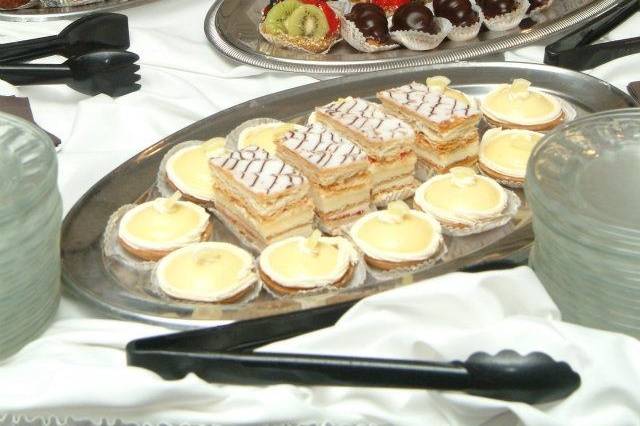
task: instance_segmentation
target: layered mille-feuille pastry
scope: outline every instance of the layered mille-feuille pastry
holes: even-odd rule
[[[306,236],[311,233],[314,214],[313,204],[309,196],[309,181],[297,170],[257,146],[231,152],[228,156],[213,158],[209,163],[214,176],[214,191],[216,199],[216,208],[220,215],[253,244],[260,248],[277,240],[292,236]]]
[[[208,240],[212,234],[213,230],[209,215],[203,207],[187,201],[179,201],[182,194],[177,191],[171,198],[159,198],[136,206],[124,214],[118,226],[118,242],[129,253],[144,260],[155,261],[175,250],[189,244]]]
[[[370,164],[370,171],[372,178],[372,203],[379,206],[385,205],[392,201],[409,197],[414,193],[416,186],[414,175],[416,156],[413,150],[414,146],[415,134],[411,126],[403,121],[384,112],[379,104],[372,103],[363,99],[349,97],[344,99],[340,99],[321,107],[315,109],[315,120],[323,124],[361,146],[367,154]]]
[[[262,252],[259,262],[259,274],[264,284],[274,293],[283,295],[329,287],[343,287],[351,282],[358,262],[358,254],[350,242],[342,237],[323,237],[316,229],[309,238],[299,237],[293,237],[271,244]]]
[[[473,100],[462,93],[448,87],[450,81],[445,77],[438,76],[427,79],[427,85],[415,82],[399,87],[379,92],[377,96],[387,112],[410,123],[416,131],[415,151],[418,158],[418,167],[423,172],[432,170],[437,173],[444,173],[452,167],[464,165],[471,166],[477,162],[479,149],[479,141],[478,126],[481,116]]]
[[[204,242],[189,245],[173,252],[161,260],[154,272],[154,280],[161,289],[169,295],[176,298],[206,302],[227,303],[234,303],[245,299],[258,285],[253,256],[245,250],[231,244],[220,242]]]
[[[356,220],[369,210],[370,202],[371,181],[367,156],[363,149],[321,124],[316,123],[288,133],[278,145],[277,155],[286,162],[293,165],[310,180],[310,193],[313,200],[320,227],[323,231],[333,235],[338,233],[340,227]]]

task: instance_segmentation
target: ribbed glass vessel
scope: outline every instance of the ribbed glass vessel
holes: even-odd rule
[[[588,326],[626,333],[640,338],[640,109],[627,109],[596,114],[570,123],[549,134],[538,144],[529,161],[525,186],[526,196],[534,215],[533,222],[535,241],[530,263],[561,311],[565,320]]]
[[[51,140],[44,132],[22,119],[0,112],[0,360],[14,353],[44,330],[55,312],[60,298],[60,232],[62,213],[61,197],[57,187],[57,158]]]

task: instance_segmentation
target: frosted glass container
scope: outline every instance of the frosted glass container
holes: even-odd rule
[[[528,167],[525,185],[525,193],[532,210],[535,241],[530,261],[532,266],[561,311],[565,320],[640,337],[640,109],[625,109],[596,114],[564,125],[542,139],[533,151]]]
[[[57,157],[50,138],[40,129],[22,119],[0,112],[0,360],[14,353],[44,330],[55,312],[60,298],[60,233],[62,214],[61,198],[57,185]]]

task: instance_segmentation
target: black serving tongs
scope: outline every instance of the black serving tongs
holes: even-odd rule
[[[0,63],[15,63],[55,55],[61,55],[68,58],[99,50],[127,50],[130,44],[127,15],[112,13],[96,13],[81,18],[71,23],[57,35],[10,43],[0,44]]]
[[[545,56],[544,63],[574,70],[581,70],[590,69],[620,57],[640,52],[640,37],[637,37],[591,45],[590,44],[609,32],[639,9],[640,0],[624,0],[595,19],[581,26],[554,43],[547,46],[545,50]]]
[[[140,58],[132,52],[115,50],[101,50],[72,57],[62,64],[0,64],[0,79],[16,85],[53,84],[65,84],[77,91],[85,94],[92,95],[103,93],[115,97],[130,93],[139,89],[140,85],[136,83],[141,77],[136,73],[140,66],[134,63]]]
[[[0,78],[14,85],[65,84],[77,91],[88,95],[105,94],[116,97],[138,90],[141,86],[136,82],[141,78],[137,73],[140,67],[135,62],[140,58],[136,54],[126,51],[130,44],[128,25],[128,18],[124,15],[112,13],[97,13],[80,18],[69,25],[58,35],[0,45]],[[69,59],[61,64],[43,64],[23,63],[25,61],[59,54]]]
[[[260,346],[333,325],[355,302],[349,302],[302,311],[239,322],[228,325],[136,340],[127,345],[128,364],[152,370],[166,379],[179,379],[191,372],[212,383],[251,385],[289,384],[304,385],[353,386],[445,390],[466,392],[474,395],[533,404],[547,402],[565,398],[580,386],[580,377],[567,363],[555,361],[544,353],[534,352],[524,356],[512,351],[502,351],[494,355],[481,352],[472,354],[466,361],[442,362],[279,353],[253,352]]]

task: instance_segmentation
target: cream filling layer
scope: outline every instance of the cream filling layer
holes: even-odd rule
[[[504,130],[497,128],[487,131],[483,137],[480,150],[480,162],[488,168],[503,175],[521,179],[525,177],[528,160],[535,145],[544,135],[541,133],[524,130]]]
[[[301,237],[292,237],[272,244],[265,248],[260,255],[259,263],[262,271],[278,284],[285,287],[304,288],[308,289],[321,287],[333,284],[339,281],[351,266],[357,263],[358,257],[356,250],[344,237],[320,237],[316,247],[309,251],[305,246],[307,238]]]
[[[416,145],[416,153],[419,158],[425,159],[436,166],[445,167],[449,165],[463,160],[467,158],[477,156],[479,148],[479,142],[475,142],[470,144],[465,145],[461,148],[450,152],[441,154],[437,152],[425,149],[420,145]]]
[[[503,84],[486,96],[481,103],[481,109],[484,114],[494,121],[510,123],[527,126],[539,125],[551,122],[557,119],[562,113],[562,107],[559,101],[553,96],[536,90],[530,89],[524,94],[519,93],[513,94],[511,85]]]
[[[428,192],[441,183],[447,183],[452,180],[452,173],[433,177],[421,185],[415,192],[414,201],[423,211],[433,214],[438,220],[453,223],[459,223],[465,225],[472,226],[478,223],[498,217],[506,208],[508,200],[507,192],[496,182],[488,177],[476,175],[473,178],[486,184],[494,194],[487,194],[486,189],[473,189],[480,187],[475,184],[459,187],[455,184],[445,185],[435,190],[439,193],[433,198],[437,198],[438,203],[430,202]],[[495,202],[487,204],[487,197],[495,197]],[[481,208],[473,208],[473,202],[483,204]],[[442,205],[448,203],[449,205]]]
[[[169,239],[164,239],[161,233],[163,226],[175,226],[182,218],[173,217],[176,213],[159,211],[154,204],[158,199],[138,205],[126,212],[120,222],[118,233],[119,238],[132,248],[139,250],[170,250],[200,241],[204,232],[209,225],[210,217],[205,209],[191,202],[179,201],[175,203],[174,209],[188,209],[195,217],[186,219],[190,223],[180,232]],[[132,232],[128,229],[139,214],[144,214],[146,218],[145,229],[141,233],[150,232],[150,235],[142,235],[138,232]]]
[[[212,302],[228,299],[241,292],[256,283],[257,277],[253,265],[254,261],[252,256],[246,251],[231,244],[220,242],[203,242],[184,247],[173,252],[161,259],[156,270],[156,279],[161,289],[166,293],[176,298]]]
[[[409,210],[405,214],[414,218],[416,225],[403,226],[403,221],[396,223],[388,220],[388,210],[382,210],[365,215],[355,222],[350,231],[351,237],[359,248],[368,256],[372,258],[394,262],[406,262],[426,260],[436,254],[443,241],[440,224],[430,214],[414,210]],[[370,230],[367,225],[375,221],[376,222]],[[424,242],[415,240],[424,237]],[[418,225],[421,222],[423,226]]]

